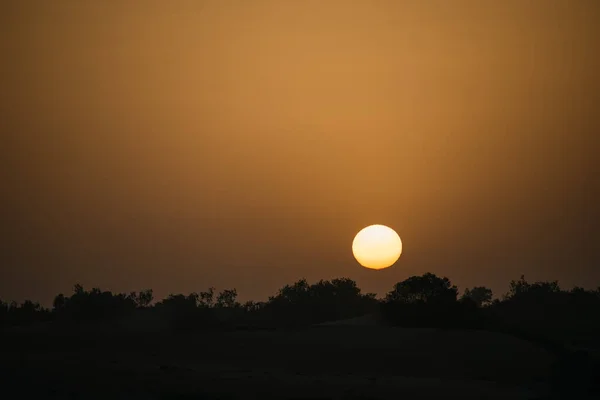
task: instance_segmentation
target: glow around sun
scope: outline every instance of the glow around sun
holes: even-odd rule
[[[400,237],[392,228],[382,225],[377,224],[366,227],[359,231],[353,240],[352,249],[354,256],[359,264],[367,268],[380,270],[392,266],[399,258],[402,252],[402,243]]]

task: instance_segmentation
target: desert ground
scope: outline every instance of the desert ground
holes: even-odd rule
[[[545,395],[554,357],[534,344],[503,334],[479,331],[460,331],[341,325],[316,327],[292,331],[247,331],[168,333],[164,332],[112,332],[61,330],[15,330],[2,333],[2,351],[1,374],[3,399],[38,398],[132,399],[317,399],[419,399],[450,398],[473,399],[534,399]]]

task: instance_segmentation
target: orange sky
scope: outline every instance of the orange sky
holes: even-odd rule
[[[345,276],[355,279],[364,290],[386,293],[396,281],[428,271],[447,276],[462,288],[482,283],[500,292],[523,273],[531,279],[558,279],[565,285],[600,286],[599,226],[600,82],[600,4],[595,1],[388,0],[356,1],[190,1],[170,2],[11,1],[0,5],[0,49],[2,53],[0,106],[2,205],[0,216],[0,299],[32,298],[47,303],[59,290],[68,293],[75,282],[124,292],[152,287],[157,295],[236,286],[242,298],[264,299],[283,285],[305,276],[310,281]],[[404,243],[404,253],[397,265],[385,271],[364,270],[353,260],[350,243],[358,230],[375,222],[396,228]]]

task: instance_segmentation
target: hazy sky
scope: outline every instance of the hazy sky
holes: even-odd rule
[[[156,295],[236,287],[242,299],[264,299],[284,284],[305,277],[310,281],[345,276],[355,279],[364,290],[384,294],[397,281],[429,271],[450,277],[461,289],[481,283],[503,293],[511,279],[552,280],[589,287],[600,286],[600,167],[600,3],[594,0],[456,0],[182,1],[4,1],[0,6],[0,126],[1,132],[0,299],[32,298],[47,304],[59,290],[69,294],[74,283],[120,291],[154,288]],[[361,228],[375,222],[396,228],[404,243],[404,253],[395,267],[382,271],[364,270],[352,259],[351,240]]]

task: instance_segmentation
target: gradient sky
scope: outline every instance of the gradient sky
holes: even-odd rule
[[[74,282],[122,292],[152,287],[156,295],[236,287],[242,299],[263,300],[283,285],[304,277],[310,281],[345,276],[356,280],[364,290],[384,294],[397,281],[429,271],[449,277],[461,288],[482,284],[504,293],[511,279],[558,280],[565,286],[600,286],[600,178],[600,3],[594,0],[524,0],[216,1],[64,1],[4,1],[0,6],[0,127],[1,131],[0,298],[5,300],[30,298],[48,304],[57,292],[70,293]],[[382,271],[363,270],[350,253],[353,236],[363,227],[376,222],[395,228],[403,239],[404,253],[395,267]]]

